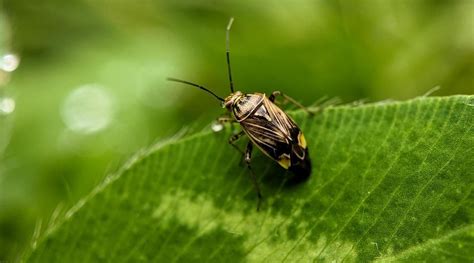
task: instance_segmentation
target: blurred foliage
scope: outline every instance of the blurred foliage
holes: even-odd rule
[[[474,85],[474,0],[448,1],[360,1],[356,4],[351,1],[192,1],[188,0],[168,1],[141,0],[137,1],[47,0],[32,3],[26,0],[2,0],[0,4],[0,52],[13,52],[20,55],[21,64],[8,83],[0,84],[0,96],[12,96],[16,101],[16,111],[9,116],[0,116],[0,140],[9,146],[0,155],[0,259],[13,259],[31,237],[38,218],[48,218],[59,204],[68,206],[86,193],[132,152],[156,140],[172,135],[184,126],[200,122],[203,126],[222,112],[213,99],[197,90],[163,80],[169,75],[203,84],[224,96],[228,91],[224,52],[225,27],[230,15],[236,18],[231,36],[232,64],[236,87],[246,92],[282,90],[308,104],[323,96],[338,97],[347,102],[357,100],[405,99],[420,95],[437,86],[441,87],[437,95],[472,93]],[[71,110],[66,102],[73,92],[83,85],[96,87],[111,103],[104,116],[110,116],[103,129],[93,132],[71,129],[66,112],[72,111],[74,116],[89,116],[97,104],[89,105],[87,98],[75,103],[76,107]],[[85,113],[80,106],[83,101]]]

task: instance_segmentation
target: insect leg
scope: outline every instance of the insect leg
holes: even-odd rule
[[[281,95],[282,97],[283,95],[284,99],[292,103],[298,107],[302,109],[308,113],[308,114],[313,115],[314,113],[306,107],[301,104],[297,101],[291,97],[279,91],[275,91],[269,96],[269,100],[273,102],[274,102],[276,97]]]
[[[254,185],[254,187],[257,193],[258,202],[257,205],[257,211],[259,211],[262,198],[261,192],[255,174],[254,174],[250,164],[251,160],[251,155],[253,147],[253,146],[252,142],[249,141],[247,145],[246,151],[245,154],[245,161],[250,172],[251,178]]]
[[[235,131],[236,125],[233,125],[238,122],[235,119],[228,115],[224,115],[222,116],[217,118],[213,125],[219,125],[218,131],[219,130],[220,130],[228,123],[230,124],[233,131]]]
[[[230,144],[236,149],[243,155],[245,155],[245,152],[240,149],[235,143],[236,141],[242,137],[245,133],[244,131],[240,131],[240,132],[230,137],[228,141],[229,143]]]
[[[233,123],[237,121],[233,118],[228,116],[222,116],[224,117],[220,117],[217,119],[217,123],[218,122],[222,124],[227,123]]]

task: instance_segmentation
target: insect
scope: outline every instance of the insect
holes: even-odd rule
[[[229,34],[233,21],[232,17],[227,25],[226,34],[226,55],[228,74],[231,94],[223,98],[206,88],[200,85],[184,80],[173,78],[168,78],[168,80],[193,86],[205,91],[213,96],[222,103],[222,107],[228,110],[228,116],[219,118],[218,121],[222,123],[226,122],[239,123],[242,131],[230,137],[228,142],[242,154],[247,167],[249,170],[258,198],[257,210],[259,209],[262,197],[258,183],[251,167],[251,158],[254,144],[266,155],[277,162],[281,166],[285,169],[292,171],[296,177],[303,179],[309,178],[311,171],[311,163],[306,140],[302,132],[293,120],[281,109],[275,104],[276,97],[280,96],[311,114],[312,112],[292,98],[278,91],[274,91],[269,97],[262,93],[244,93],[240,91],[234,91],[230,62]],[[249,139],[245,152],[240,149],[235,143],[245,134]]]

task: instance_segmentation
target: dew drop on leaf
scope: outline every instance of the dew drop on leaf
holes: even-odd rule
[[[223,125],[222,124],[218,122],[214,122],[211,127],[211,128],[214,132],[218,132],[222,130],[223,129]]]

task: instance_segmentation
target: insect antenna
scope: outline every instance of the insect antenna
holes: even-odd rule
[[[225,101],[224,99],[218,96],[214,93],[208,89],[200,85],[187,81],[174,78],[167,78],[168,81],[172,81],[181,83],[193,86],[205,91],[212,95],[219,100],[223,102]]]
[[[233,83],[231,71],[230,58],[230,39],[229,34],[230,36],[230,30],[234,19],[235,18],[231,17],[227,26],[226,31],[226,54],[228,73],[231,93],[234,93]]]

